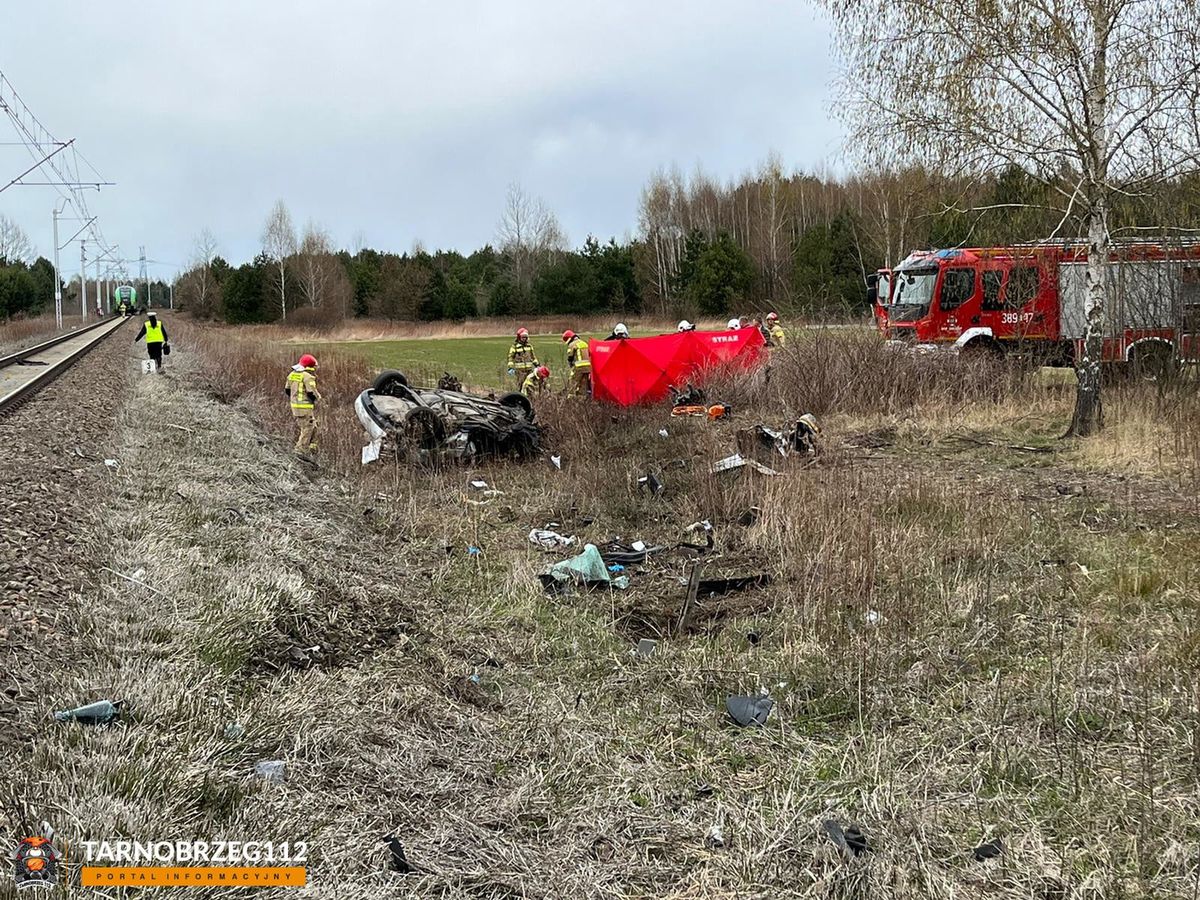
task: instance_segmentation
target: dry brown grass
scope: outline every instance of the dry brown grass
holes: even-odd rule
[[[53,313],[30,317],[16,317],[0,322],[0,354],[11,352],[54,336],[58,331]],[[65,330],[77,328],[86,323],[77,315],[64,314],[63,325]],[[87,321],[94,322],[96,318],[92,317]]]
[[[321,846],[305,896],[557,897],[1087,898],[1192,896],[1197,885],[1200,695],[1196,694],[1198,520],[1169,481],[1099,474],[1089,450],[1020,451],[1002,445],[1051,442],[1070,400],[1024,377],[923,364],[858,343],[776,355],[769,384],[723,387],[739,411],[733,423],[669,420],[660,409],[606,411],[554,396],[538,409],[565,466],[488,464],[469,471],[357,466],[360,432],[340,409],[318,474],[289,460],[290,423],[280,390],[291,356],[173,323],[180,354],[168,379],[142,379],[124,424],[106,544],[118,572],[144,567],[151,592],[114,577],[83,599],[79,621],[95,666],[52,687],[81,697],[107,689],[134,702],[134,724],[91,734],[59,729],[43,749],[67,819],[83,831],[305,838]],[[525,533],[552,520],[592,542],[616,536],[672,545],[700,517],[717,527],[710,573],[771,572],[771,587],[702,601],[686,634],[674,632],[687,560],[673,556],[634,571],[630,592],[547,597],[535,576],[551,556],[530,550]],[[736,427],[760,419],[777,426],[810,409],[827,425],[823,455],[783,466],[783,478],[709,475],[707,464],[732,450]],[[765,730],[736,730],[723,721],[726,695],[764,689],[778,702]],[[829,815],[860,823],[876,851],[848,864],[834,855],[818,824]],[[321,388],[341,408],[370,377],[360,365],[325,354]],[[388,874],[374,835],[399,833],[419,875]],[[246,777],[256,758],[286,758],[292,775],[282,788]],[[469,476],[481,475],[506,494],[484,507],[463,502]],[[1006,843],[1000,860],[975,863],[969,849],[992,836]],[[656,471],[668,486],[658,499],[637,492],[636,477]],[[1190,419],[1170,420],[1181,436],[1175,466],[1193,452]],[[1130,416],[1146,388],[1132,385],[1109,408]],[[663,638],[648,661],[631,656],[635,635]],[[763,510],[751,528],[734,523],[751,504]],[[725,847],[705,846],[712,825],[723,826]],[[242,738],[223,736],[231,720],[246,727]],[[960,443],[962,434],[1001,445]]]

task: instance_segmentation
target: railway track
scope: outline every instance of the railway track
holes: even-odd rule
[[[113,332],[125,323],[124,317],[104,321],[51,339],[0,358],[0,415],[10,409],[60,375]]]

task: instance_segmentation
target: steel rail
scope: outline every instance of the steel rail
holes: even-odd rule
[[[90,340],[84,342],[62,359],[49,365],[35,377],[0,397],[0,413],[4,413],[55,379],[107,337],[119,329],[126,322],[123,316],[115,326],[111,319],[57,337],[0,359],[0,368],[17,364],[41,352],[93,331],[108,327]]]
[[[105,325],[111,325],[113,319],[107,318],[101,321],[52,338],[46,341],[17,351],[9,355],[0,357],[0,368],[4,368],[18,363],[32,356],[36,356],[41,352]]]

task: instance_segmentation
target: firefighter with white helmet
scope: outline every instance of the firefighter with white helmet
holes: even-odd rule
[[[678,323],[677,332],[695,331],[696,326],[685,318]]]
[[[731,318],[727,323],[727,330],[740,330],[741,326],[741,321],[737,318]]]
[[[529,333],[526,328],[522,327],[517,330],[514,342],[508,352],[507,360],[508,374],[515,378],[519,387],[523,386],[526,377],[539,366],[535,351],[529,341]]]
[[[630,335],[627,326],[623,323],[617,323],[606,340],[621,340],[628,339]]]

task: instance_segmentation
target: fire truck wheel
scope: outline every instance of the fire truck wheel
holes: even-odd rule
[[[1160,381],[1170,379],[1177,371],[1177,360],[1173,347],[1165,343],[1156,341],[1136,346],[1130,352],[1129,360],[1133,373],[1137,377],[1152,381]]]
[[[963,358],[974,361],[991,362],[998,362],[1004,359],[1005,353],[1003,346],[997,340],[986,338],[978,338],[969,342],[961,349],[960,354]]]

